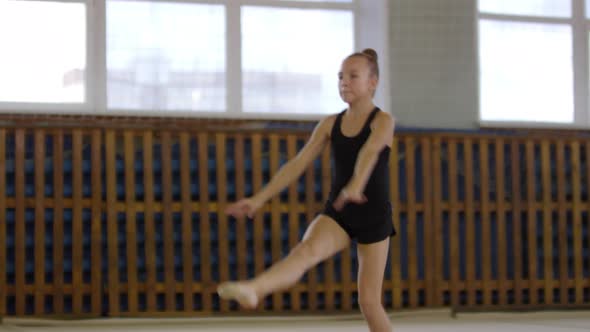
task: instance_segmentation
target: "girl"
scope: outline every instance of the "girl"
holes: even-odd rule
[[[395,233],[392,221],[392,214],[389,193],[389,154],[393,139],[394,121],[390,114],[382,111],[373,104],[373,97],[378,84],[379,74],[376,51],[366,48],[361,52],[350,55],[343,61],[339,75],[339,90],[342,100],[348,104],[347,110],[327,117],[319,122],[305,145],[295,158],[284,164],[267,185],[257,194],[228,206],[226,213],[236,217],[248,216],[252,218],[256,210],[300,176],[330,142],[335,167],[330,195],[323,211],[312,221],[299,244],[294,247],[286,257],[255,278],[245,281],[221,283],[218,288],[218,293],[222,299],[235,300],[244,308],[255,308],[263,297],[274,292],[284,290],[296,283],[307,270],[349,246],[353,239],[358,242],[358,301],[371,332],[391,331],[391,324],[381,302],[382,286],[390,239]]]

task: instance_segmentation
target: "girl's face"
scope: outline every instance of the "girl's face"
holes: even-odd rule
[[[360,56],[353,56],[343,61],[339,74],[339,89],[340,95],[343,101],[349,104],[368,98],[369,100],[372,99],[377,85],[377,78],[371,72],[368,60]]]

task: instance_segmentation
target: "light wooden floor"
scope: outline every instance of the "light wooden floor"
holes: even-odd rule
[[[55,332],[60,331],[68,332],[89,331],[121,332],[158,331],[174,332],[215,331],[221,332],[240,331],[246,332],[265,331],[281,331],[354,332],[369,331],[359,315],[351,316],[319,317],[304,316],[300,317],[246,318],[142,319],[108,319],[73,321],[58,321],[6,318],[0,327],[0,331],[42,332],[47,331]],[[529,313],[464,313],[452,318],[448,311],[408,312],[391,315],[395,332],[415,332],[419,331],[430,332],[492,332],[546,332],[550,331],[563,332],[590,331],[590,311],[541,312]]]

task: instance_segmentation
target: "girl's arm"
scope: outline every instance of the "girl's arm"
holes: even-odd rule
[[[323,150],[329,141],[330,133],[335,118],[335,114],[324,119],[317,124],[309,139],[305,145],[295,157],[282,166],[276,174],[272,178],[269,183],[260,190],[253,198],[257,200],[259,204],[262,204],[280,192],[294,180],[300,176],[309,165]]]

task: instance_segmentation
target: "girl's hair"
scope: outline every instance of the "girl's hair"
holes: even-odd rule
[[[366,59],[368,61],[371,73],[372,74],[376,76],[378,79],[379,75],[379,68],[377,60],[378,60],[378,56],[376,51],[371,48],[367,48],[363,50],[364,51],[354,53],[348,56],[347,59],[353,57],[362,57]]]

